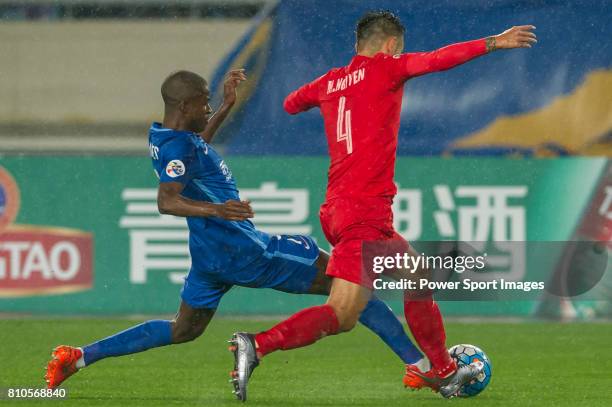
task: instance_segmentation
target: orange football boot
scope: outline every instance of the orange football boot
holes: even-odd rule
[[[52,353],[52,358],[47,365],[45,377],[48,389],[53,389],[57,387],[69,377],[78,371],[76,363],[82,355],[82,351],[80,349],[64,345],[62,345],[55,348]]]
[[[417,366],[413,365],[406,365],[406,373],[403,379],[404,386],[413,390],[418,390],[424,388],[430,388],[433,392],[438,392],[440,387],[440,379],[436,375],[432,368],[426,372],[422,372]]]

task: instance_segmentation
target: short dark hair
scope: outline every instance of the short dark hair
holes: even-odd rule
[[[357,22],[356,31],[357,44],[374,39],[383,39],[392,36],[403,36],[405,29],[398,16],[389,11],[381,10],[379,11],[371,11],[362,16]]]
[[[172,73],[165,79],[161,87],[161,91],[162,97],[167,107],[169,106],[176,105],[180,102],[202,94],[202,90],[206,85],[206,80],[199,75],[193,72],[184,70],[180,70]]]

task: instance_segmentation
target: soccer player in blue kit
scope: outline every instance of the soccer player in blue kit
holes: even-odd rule
[[[161,213],[187,218],[192,265],[181,292],[181,304],[174,320],[151,320],[83,347],[59,346],[54,349],[45,377],[49,388],[54,388],[80,369],[104,358],[131,354],[162,346],[187,342],[195,339],[203,333],[214,314],[223,295],[234,285],[257,288],[269,288],[291,293],[329,295],[331,279],[324,273],[330,256],[319,248],[310,236],[269,235],[256,229],[250,219],[254,214],[249,202],[241,200],[232,174],[226,163],[210,144],[214,134],[235,103],[237,85],[247,79],[243,70],[232,70],[224,81],[224,100],[222,106],[210,119],[209,90],[205,80],[193,72],[179,71],[172,74],[164,81],[161,90],[165,108],[163,123],[153,123],[149,131],[149,149],[154,169],[159,178],[158,207]],[[407,337],[401,324],[389,308],[380,300],[373,297],[362,314],[360,321],[379,336],[406,364],[428,363]],[[236,390],[235,395],[242,400],[246,400],[246,394]]]

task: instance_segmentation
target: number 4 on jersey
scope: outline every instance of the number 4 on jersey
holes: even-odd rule
[[[351,123],[351,110],[345,110],[346,97],[342,96],[339,99],[338,113],[337,128],[337,142],[346,141],[347,149],[347,154],[351,154],[353,150],[352,142]]]

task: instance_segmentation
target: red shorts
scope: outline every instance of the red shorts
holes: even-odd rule
[[[373,272],[371,265],[363,259],[369,254],[364,255],[364,243],[377,242],[376,247],[381,248],[380,242],[391,251],[397,251],[398,247],[406,249],[410,246],[393,228],[392,198],[368,197],[366,198],[338,198],[325,202],[320,209],[320,219],[323,231],[328,241],[334,246],[326,272],[328,276],[342,279],[372,289],[372,281],[379,276]]]

